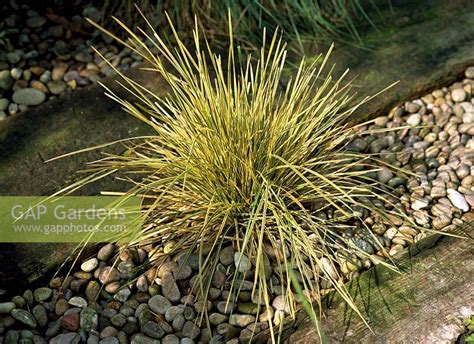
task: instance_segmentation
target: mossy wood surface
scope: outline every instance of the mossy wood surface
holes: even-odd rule
[[[355,90],[361,95],[372,95],[399,80],[395,86],[389,89],[367,104],[353,117],[355,122],[385,114],[394,106],[417,97],[462,78],[466,67],[474,64],[474,2],[470,0],[390,0],[394,11],[385,10],[382,14],[382,19],[377,21],[378,30],[371,30],[364,35],[363,40],[368,50],[337,47],[332,60],[336,63],[336,72],[341,73],[350,67],[349,78],[354,78]],[[377,0],[376,3],[387,3],[387,0]],[[377,13],[370,16],[377,20]]]
[[[452,343],[465,331],[464,320],[474,313],[474,223],[464,233],[471,237],[464,239],[435,235],[412,246],[407,254],[399,263],[401,273],[395,272],[380,265],[363,273],[360,277],[347,284],[357,306],[368,321],[371,329],[367,327],[357,315],[336,295],[331,295],[325,299],[322,327],[330,343]],[[316,330],[307,319],[304,313],[300,313],[300,317],[294,322],[288,323],[285,338],[288,343],[319,343]]]
[[[385,112],[392,106],[454,81],[460,77],[467,66],[474,64],[474,5],[471,0],[392,1],[397,18],[391,18],[397,23],[379,26],[381,30],[368,32],[363,39],[371,49],[362,50],[345,46],[337,47],[332,59],[339,73],[348,67],[352,68],[348,78],[357,78],[355,84],[360,94],[372,94],[401,79],[399,84],[382,94],[358,112],[354,119],[360,121]],[[0,124],[0,195],[46,195],[58,190],[78,178],[76,171],[86,168],[86,162],[99,157],[96,152],[73,156],[46,164],[44,160],[75,150],[127,137],[145,134],[149,131],[142,123],[123,112],[118,105],[103,95],[103,88],[95,85],[31,109]],[[34,282],[45,278],[67,258],[72,249],[71,245],[43,244],[0,244],[0,288],[8,288],[14,284]],[[166,91],[165,83],[154,73],[135,70],[128,72],[139,82],[162,94]],[[103,190],[115,190],[123,188],[122,184],[110,178],[80,190],[80,194],[96,194]],[[107,79],[106,84],[117,86],[113,79]]]

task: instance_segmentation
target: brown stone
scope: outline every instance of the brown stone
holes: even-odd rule
[[[69,331],[74,332],[78,330],[79,328],[80,321],[80,317],[79,313],[72,313],[68,314],[65,314],[62,318],[60,323],[62,328]]]

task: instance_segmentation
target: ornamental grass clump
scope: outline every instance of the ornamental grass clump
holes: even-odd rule
[[[252,299],[259,303],[270,305],[271,273],[279,276],[283,294],[290,314],[294,315],[301,296],[294,292],[292,279],[306,297],[319,302],[321,280],[331,284],[356,311],[338,269],[338,260],[349,255],[369,257],[342,234],[347,228],[364,225],[361,217],[367,212],[386,219],[398,214],[395,207],[392,214],[374,205],[373,201],[388,202],[388,191],[368,176],[379,168],[373,165],[375,158],[345,149],[356,133],[347,121],[364,101],[355,103],[349,83],[344,83],[344,76],[333,78],[328,60],[331,51],[309,63],[303,60],[289,81],[282,77],[286,60],[286,50],[278,33],[265,42],[258,56],[239,57],[231,34],[227,56],[215,55],[206,40],[201,38],[196,24],[193,48],[187,49],[173,29],[176,46],[172,48],[151,28],[151,34],[141,29],[137,35],[117,20],[129,36],[127,41],[114,37],[145,59],[147,65],[143,68],[165,80],[169,88],[168,96],[160,97],[123,74],[123,86],[138,98],[138,102],[126,101],[107,89],[107,94],[122,105],[125,111],[148,124],[154,131],[153,135],[120,141],[126,148],[122,154],[108,154],[91,165],[92,180],[117,172],[133,186],[123,197],[143,196],[143,233],[128,245],[152,245],[158,257],[180,254],[185,257],[192,253],[199,256],[200,275],[192,291],[201,298],[205,298],[222,249],[231,245],[236,253],[230,301],[237,297],[244,277],[253,279]],[[328,217],[320,216],[321,212],[331,213]],[[154,43],[151,49],[144,40]]]

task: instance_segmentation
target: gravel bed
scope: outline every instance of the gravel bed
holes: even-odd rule
[[[230,246],[223,249],[209,290],[207,302],[196,299],[192,289],[198,272],[198,255],[192,255],[187,259],[181,254],[156,267],[146,266],[150,254],[146,248],[132,248],[121,250],[111,243],[101,248],[95,256],[85,260],[73,274],[67,277],[56,277],[45,287],[25,291],[9,300],[0,299],[0,343],[248,343],[252,335],[268,329],[270,322],[278,326],[289,313],[289,305],[283,294],[274,259],[275,253],[268,251],[267,279],[272,293],[271,308],[260,305],[251,292],[253,288],[252,261],[247,257],[243,257]],[[346,281],[356,276],[363,270],[388,259],[400,257],[407,246],[429,235],[430,230],[446,231],[462,224],[474,221],[474,100],[473,96],[474,66],[465,72],[466,79],[395,108],[387,115],[375,119],[369,129],[400,128],[396,130],[358,137],[348,144],[349,149],[373,155],[400,168],[413,172],[413,176],[402,177],[385,168],[371,176],[392,188],[395,196],[392,205],[374,202],[375,206],[388,208],[397,207],[413,219],[417,226],[410,226],[400,223],[395,226],[366,212],[361,215],[366,226],[356,221],[344,233],[348,241],[371,256],[339,254],[338,272],[323,260],[323,268],[337,279],[339,275]],[[238,281],[241,291],[235,302],[228,302],[231,282],[237,269],[245,273],[245,279]],[[322,277],[319,282],[322,295],[332,290],[330,283]],[[209,324],[198,315],[207,310]],[[317,216],[333,217],[333,211],[329,210]]]
[[[95,46],[102,55],[115,67],[121,71],[138,66],[143,59],[126,48],[117,45],[108,37],[95,30],[85,21],[84,16],[98,22],[102,16],[95,7],[82,8],[82,15],[75,15],[69,18],[64,17],[59,13],[46,9],[40,13],[19,2],[11,1],[1,3],[0,36],[0,121],[45,102],[96,82],[102,78],[117,74],[101,57],[92,50],[91,45]]]

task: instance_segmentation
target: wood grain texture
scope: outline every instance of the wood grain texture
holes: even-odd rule
[[[464,330],[463,320],[474,313],[474,223],[465,225],[465,239],[435,236],[424,240],[410,248],[405,257],[398,263],[402,273],[396,273],[380,265],[362,274],[348,285],[357,306],[368,321],[371,328],[367,328],[360,318],[335,294],[325,298],[325,308],[322,326],[331,343],[453,343]],[[291,343],[317,343],[317,332],[303,313],[299,318],[288,326],[285,340]]]

